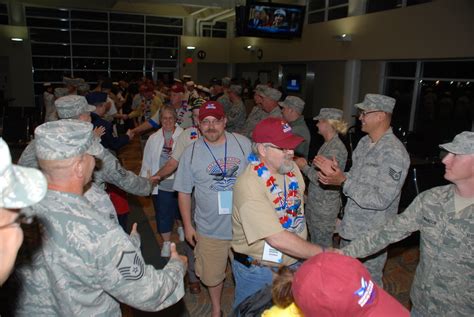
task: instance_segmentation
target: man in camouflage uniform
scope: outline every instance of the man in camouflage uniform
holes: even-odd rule
[[[240,132],[244,127],[246,119],[246,111],[245,106],[241,97],[242,91],[242,86],[238,85],[231,85],[227,93],[232,105],[230,109],[226,114],[228,119],[227,127],[227,131],[232,132]]]
[[[403,213],[392,219],[381,228],[370,231],[355,240],[348,246],[342,249],[342,253],[355,257],[364,257],[374,253],[390,244],[401,240],[416,231],[420,231],[420,259],[411,290],[411,299],[413,304],[412,316],[472,316],[474,311],[474,293],[473,289],[474,271],[474,162],[474,132],[463,132],[456,136],[452,142],[439,146],[450,153],[442,160],[446,170],[444,177],[453,184],[433,188],[418,195],[412,203]]]
[[[407,174],[410,161],[409,156],[404,146],[393,133],[390,125],[392,112],[395,105],[395,99],[387,96],[375,94],[367,94],[363,102],[355,105],[360,111],[359,118],[362,123],[362,130],[369,134],[360,140],[352,156],[353,165],[348,173],[344,173],[339,167],[337,161],[326,158],[322,156],[317,156],[314,162],[321,171],[319,179],[322,184],[342,186],[342,190],[347,199],[339,234],[342,238],[341,245],[345,246],[352,240],[364,235],[369,231],[384,224],[397,214],[401,191]],[[387,256],[387,250],[383,250],[363,261],[376,283],[382,286],[382,275]]]
[[[109,183],[114,185],[129,193],[136,195],[143,196],[149,195],[152,188],[150,180],[139,176],[125,169],[114,155],[105,149],[102,152],[100,167],[94,171],[94,180],[91,185],[91,189],[86,190],[85,196],[101,213],[118,222],[115,211],[105,190],[105,183]],[[96,107],[88,105],[85,97],[74,95],[58,98],[55,103],[60,119],[77,119],[83,121],[90,122],[90,113]],[[35,152],[35,139],[24,150],[18,162],[19,165],[38,168],[38,164]]]
[[[175,303],[184,295],[183,278],[185,272],[186,260],[178,255],[173,243],[170,260],[163,270],[156,270],[150,265],[145,265],[140,249],[134,246],[120,227],[110,222],[105,222],[91,203],[83,197],[83,188],[90,181],[95,163],[94,156],[99,156],[103,150],[92,132],[92,124],[76,120],[61,120],[40,125],[35,131],[36,141],[36,156],[48,182],[48,191],[42,202],[22,211],[29,216],[36,216],[43,229],[41,243],[31,262],[22,266],[17,270],[22,286],[15,316],[120,316],[120,301],[145,311],[158,311]]]

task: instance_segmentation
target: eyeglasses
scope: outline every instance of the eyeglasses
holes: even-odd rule
[[[28,217],[22,214],[19,214],[14,220],[13,222],[3,225],[0,226],[0,230],[16,226],[20,226],[22,224],[30,224],[33,222],[33,218],[32,217]]]
[[[361,117],[365,117],[369,114],[379,112],[384,112],[380,110],[374,110],[372,111],[359,111],[359,116]]]
[[[293,151],[293,149],[287,149],[275,146],[276,145],[270,144],[266,144],[265,147],[269,147],[283,152],[286,153]]]
[[[207,119],[200,121],[200,125],[203,126],[208,126],[212,124],[213,126],[217,125],[221,125],[224,121],[224,118],[216,120],[214,120],[210,121],[212,120],[207,120]]]

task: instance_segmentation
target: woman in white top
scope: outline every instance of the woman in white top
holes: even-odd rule
[[[183,129],[176,124],[176,113],[174,108],[167,106],[161,110],[160,117],[161,128],[149,137],[145,147],[140,175],[144,177],[155,174],[170,158],[178,136],[182,133]],[[155,214],[158,232],[162,237],[164,242],[161,252],[162,257],[170,257],[170,238],[175,220],[178,220],[178,232],[180,240],[184,241],[184,233],[180,219],[177,197],[177,193],[173,191],[174,173],[165,179],[161,180],[159,184],[154,187],[152,194],[152,198],[155,210]]]

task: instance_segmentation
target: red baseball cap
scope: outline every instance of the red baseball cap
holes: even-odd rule
[[[175,93],[184,93],[185,91],[184,86],[180,84],[175,84],[171,87],[171,91]]]
[[[216,101],[207,101],[201,105],[199,113],[199,119],[200,121],[209,116],[215,117],[215,118],[219,120],[223,118],[225,114],[224,113],[223,105],[220,103]]]
[[[324,317],[344,317],[348,316],[355,317],[410,317],[409,311],[383,289],[373,282],[369,273],[363,264],[356,259],[347,256],[329,252],[325,252],[317,255],[304,262],[295,274],[292,286],[292,292],[296,303],[305,316]]]
[[[280,118],[270,117],[260,121],[254,129],[252,136],[253,141],[257,143],[271,143],[279,147],[286,149],[295,149],[300,143],[304,141],[304,138],[299,136],[292,133],[292,129],[288,123],[284,120]]]

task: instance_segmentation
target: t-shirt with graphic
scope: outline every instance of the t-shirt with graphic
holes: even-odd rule
[[[227,155],[225,155],[225,144],[214,146],[208,143],[208,148],[204,142],[204,138],[200,138],[193,144],[187,147],[180,159],[178,168],[175,179],[174,190],[186,193],[191,193],[194,187],[196,204],[194,219],[198,233],[212,238],[224,240],[231,240],[232,236],[231,215],[219,215],[218,200],[218,191],[232,191],[238,175],[240,175],[248,164],[247,157],[251,151],[251,143],[247,138],[241,135],[228,133],[226,131]]]

